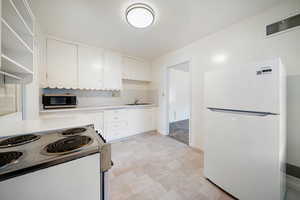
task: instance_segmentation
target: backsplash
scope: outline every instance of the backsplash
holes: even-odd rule
[[[6,115],[19,112],[21,111],[21,89],[20,85],[14,83],[14,80],[12,80],[8,77],[4,77],[3,75],[0,75],[0,117]]]
[[[78,103],[77,107],[91,107],[95,106],[116,105],[121,105],[125,104],[134,103],[135,99],[139,99],[141,103],[142,102],[152,103],[157,104],[155,92],[151,91],[149,88],[149,83],[140,82],[136,81],[131,81],[125,80],[127,81],[123,81],[123,91],[108,91],[86,90],[81,90],[59,89],[50,89],[48,88],[40,90],[42,94],[59,94],[68,93],[75,94],[77,97]],[[42,102],[40,105],[42,109]]]

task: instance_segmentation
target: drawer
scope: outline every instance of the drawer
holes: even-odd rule
[[[111,111],[106,111],[104,112],[105,118],[108,121],[106,122],[117,121],[126,120],[128,115],[127,114],[127,110],[109,110]]]
[[[109,123],[107,126],[108,130],[121,130],[119,129],[123,130],[128,129],[128,122],[126,121],[122,121],[124,122]]]
[[[108,141],[113,140],[119,139],[123,138],[127,136],[127,133],[123,130],[110,130],[107,135],[107,137]]]

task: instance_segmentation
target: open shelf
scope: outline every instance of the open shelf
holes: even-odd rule
[[[0,75],[3,75],[14,79],[19,80],[20,80],[21,82],[22,78],[12,74],[6,72],[0,71]]]
[[[1,37],[2,41],[2,54],[6,56],[8,58],[21,66],[26,66],[26,68],[30,71],[32,71],[33,67],[33,51],[22,39],[7,23],[3,18],[2,21],[2,33]]]
[[[11,0],[13,4],[14,4],[16,8],[19,12],[19,13],[22,17],[24,21],[27,25],[31,31],[32,32],[34,32],[34,17],[29,5],[27,1],[28,0]]]
[[[33,50],[27,44],[19,35],[17,32],[15,32],[13,28],[2,18],[2,41],[6,47],[10,49],[21,50],[27,51],[33,54]],[[7,41],[5,40],[6,38],[7,40]]]
[[[19,37],[21,37],[23,41],[27,44],[28,47],[32,49],[33,47],[33,33],[20,13],[17,9],[12,0],[7,0],[2,2],[2,17],[9,26],[17,33]]]
[[[3,54],[2,53],[1,58],[2,65],[1,70],[2,70],[9,73],[14,74],[19,74],[19,76],[26,75],[32,75],[33,73],[33,71],[32,71],[26,67],[9,57]]]
[[[1,22],[2,27],[1,34],[1,59],[0,74],[5,75],[5,77],[9,77],[12,79],[22,80],[23,84],[31,82],[33,77],[34,39],[34,17],[27,0],[6,0],[2,1],[2,5]]]

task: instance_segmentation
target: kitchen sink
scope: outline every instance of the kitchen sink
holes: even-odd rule
[[[151,103],[133,103],[131,104],[125,104],[128,105],[134,106],[143,105],[151,105]]]

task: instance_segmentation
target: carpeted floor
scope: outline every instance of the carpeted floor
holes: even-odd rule
[[[176,140],[185,144],[189,145],[189,120],[183,120],[181,121],[173,122],[169,124],[169,136]]]
[[[298,191],[292,188],[287,188],[287,196],[286,200],[299,200],[300,198],[300,191]]]

